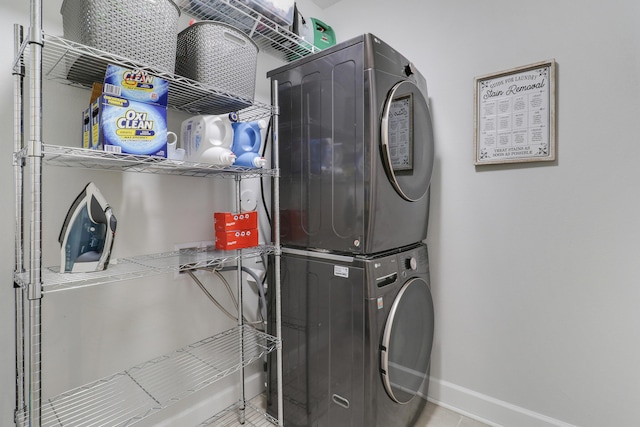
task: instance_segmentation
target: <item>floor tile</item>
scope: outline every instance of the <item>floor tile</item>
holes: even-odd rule
[[[437,405],[431,402],[428,402],[423,412],[414,427],[489,427],[487,425],[467,417],[453,411]]]
[[[442,407],[429,402],[428,402],[418,421],[416,422],[415,427],[457,427],[461,419],[461,415]]]

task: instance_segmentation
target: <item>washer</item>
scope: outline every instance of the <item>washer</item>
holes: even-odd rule
[[[280,171],[281,241],[284,246],[322,249],[340,253],[373,254],[408,245],[426,239],[429,207],[429,189],[434,160],[433,130],[427,99],[426,80],[406,58],[372,34],[365,34],[272,71],[267,75],[278,82],[279,110],[279,127],[278,131]]]
[[[351,257],[285,248],[281,259],[284,424],[289,427],[302,426],[382,426],[387,427],[412,425],[427,402],[416,393],[427,393],[429,364],[433,338],[434,312],[430,289],[427,247],[423,243],[403,250],[397,250],[373,257]],[[276,355],[272,353],[269,360],[268,410],[274,415],[277,407],[274,364]],[[275,324],[270,318],[270,328]]]

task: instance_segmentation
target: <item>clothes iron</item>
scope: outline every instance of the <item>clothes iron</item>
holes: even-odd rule
[[[94,183],[90,182],[77,197],[71,206],[67,214],[58,239],[61,245],[61,263],[60,272],[87,272],[104,270],[108,265],[113,244],[117,222],[110,207]]]

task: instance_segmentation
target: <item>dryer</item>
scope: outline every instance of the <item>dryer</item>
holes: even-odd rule
[[[373,254],[419,242],[427,237],[429,190],[434,160],[434,146],[432,124],[427,99],[426,80],[409,60],[374,35],[365,34],[269,72],[268,77],[278,81],[279,112],[281,239],[282,245],[303,248],[317,248],[340,253]]]
[[[430,290],[427,246],[419,244],[406,249],[390,251],[378,256],[347,256],[284,248],[281,260],[283,385],[284,424],[289,427],[318,426],[404,427],[413,424],[427,401],[416,394],[421,390],[426,394],[433,335],[434,310]],[[268,409],[274,416],[277,406],[275,369],[269,369],[268,396]],[[269,367],[275,366],[275,353],[269,355]],[[275,326],[272,316],[268,326]]]

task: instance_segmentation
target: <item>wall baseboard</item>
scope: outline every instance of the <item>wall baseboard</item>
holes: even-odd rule
[[[471,390],[446,381],[435,378],[430,378],[427,400],[438,405],[456,412],[462,415],[494,427],[510,427],[514,426],[523,427],[576,427],[576,426],[547,416]]]

